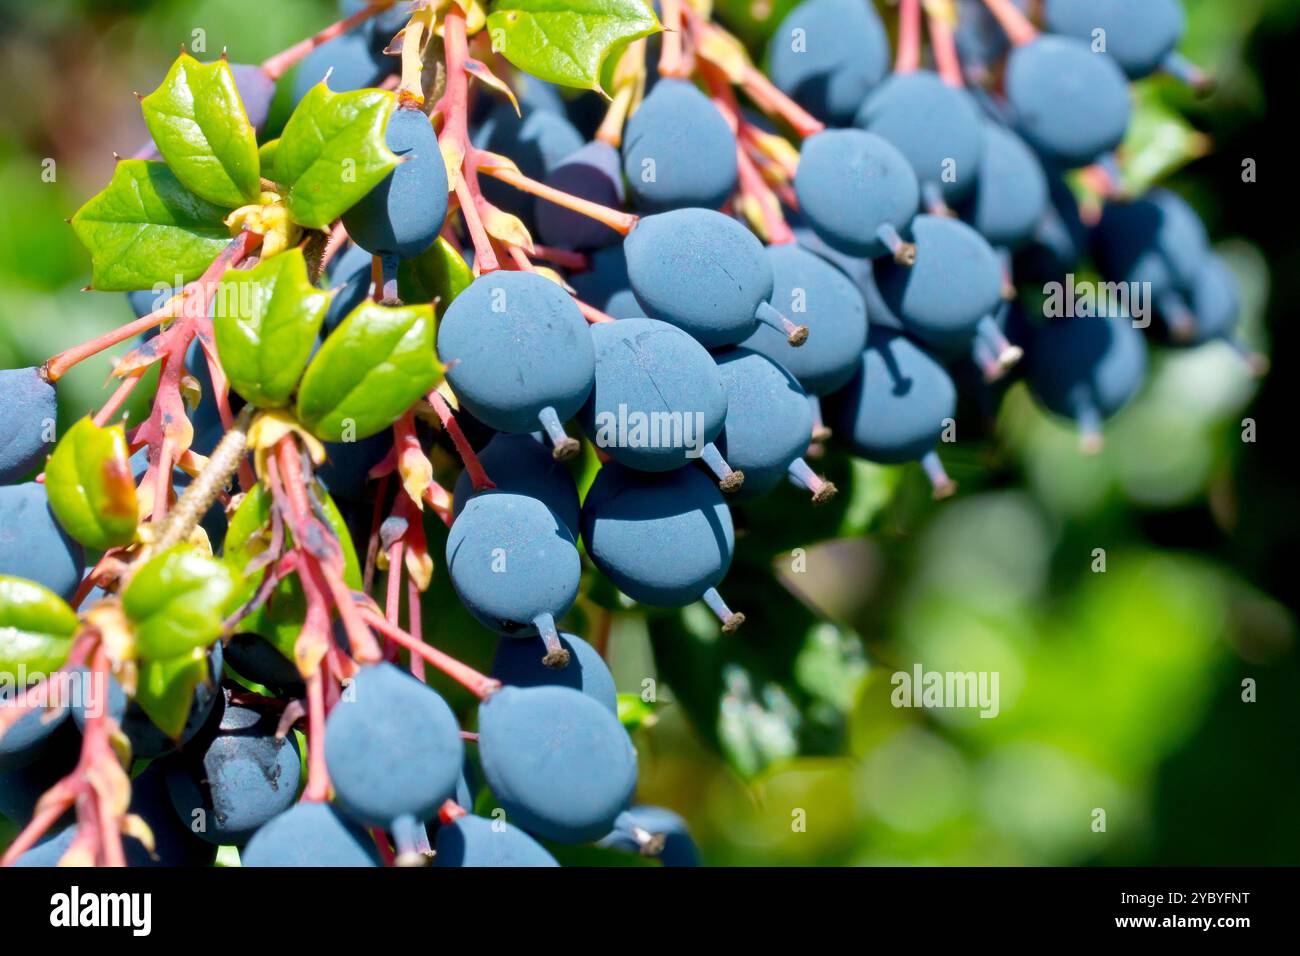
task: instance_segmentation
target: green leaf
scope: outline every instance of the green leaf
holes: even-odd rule
[[[189,190],[210,202],[235,208],[256,200],[260,192],[260,165],[255,131],[248,120],[228,62],[223,59],[207,65],[182,52],[158,89],[141,100],[145,122],[162,158]]]
[[[221,363],[233,387],[249,402],[262,408],[286,405],[308,361],[330,300],[330,294],[317,289],[309,282],[305,258],[299,248],[295,248],[262,262],[252,270],[229,270],[221,282],[214,319],[214,332]]]
[[[146,659],[140,663],[136,693],[134,700],[156,726],[173,739],[180,738],[192,706],[195,688],[208,677],[209,662],[206,650],[197,647],[185,653],[161,659]]]
[[[130,454],[122,424],[100,428],[89,416],[75,423],[58,443],[46,466],[46,483],[51,509],[67,533],[86,546],[98,550],[127,545],[135,539],[138,516],[137,494],[129,460]]]
[[[38,583],[7,575],[0,575],[0,674],[15,676],[22,668],[31,676],[54,673],[66,661],[77,626],[77,614],[58,596]]]
[[[181,544],[153,557],[134,575],[122,596],[124,612],[135,626],[138,653],[144,660],[173,658],[210,645],[220,632],[225,615],[233,610],[238,597],[239,576],[228,563],[218,560],[190,545]]]
[[[125,159],[118,163],[109,186],[83,205],[71,220],[75,233],[92,255],[92,285],[100,291],[130,291],[151,288],[157,284],[172,285],[178,275],[185,283],[198,277],[232,239],[224,221],[227,211],[204,200],[187,190],[164,163]]]
[[[517,67],[544,80],[567,86],[596,90],[600,88],[601,67],[608,56],[628,41],[651,35],[662,29],[650,6],[641,0],[495,0],[487,19],[487,26],[496,50]]]
[[[434,322],[431,305],[387,307],[368,301],[358,306],[325,341],[305,373],[298,396],[297,409],[299,419],[321,439],[334,442],[364,439],[388,426],[438,383],[442,370],[434,351]]]
[[[379,184],[398,164],[398,157],[386,146],[385,133],[388,119],[397,103],[393,92],[369,89],[334,94],[323,81],[308,92],[286,124],[275,153],[276,180],[288,189],[286,204],[292,221],[308,228],[324,229]]]
[[[259,149],[259,159],[263,177],[277,182],[275,161],[281,139],[276,138],[261,145]]]
[[[440,235],[433,245],[418,257],[400,262],[398,273],[399,293],[403,301],[434,302],[437,315],[440,319],[450,304],[474,279],[472,269],[456,249]]]

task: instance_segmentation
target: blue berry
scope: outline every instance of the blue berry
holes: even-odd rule
[[[552,855],[525,832],[507,822],[467,815],[439,827],[436,841],[434,865],[438,867],[555,867],[559,865]]]
[[[1069,317],[1050,321],[1033,330],[1027,350],[1031,390],[1047,409],[1076,423],[1081,431],[1085,449],[1092,450],[1100,446],[1102,422],[1118,413],[1138,392],[1145,378],[1147,363],[1146,341],[1127,316]]]
[[[911,237],[916,249],[915,263],[909,267],[886,262],[877,274],[879,290],[892,311],[900,318],[907,331],[936,349],[953,350],[968,347],[982,321],[993,314],[1002,302],[1003,265],[996,252],[975,230],[960,221],[941,216],[923,215],[915,219],[911,228]]]
[[[927,70],[893,75],[873,91],[862,105],[855,119],[855,126],[887,139],[906,157],[922,186],[928,202],[940,195],[949,202],[961,199],[975,187],[979,165],[983,123],[975,100],[966,90],[948,85],[937,75]]]
[[[773,83],[816,117],[832,125],[849,125],[865,96],[889,74],[891,56],[888,37],[883,23],[872,5],[851,0],[806,0],[791,10],[773,33],[768,46],[769,70]]]
[[[1087,43],[1067,37],[1044,35],[1012,52],[1007,67],[1006,88],[1021,134],[1036,149],[1055,162],[1068,167],[1084,166],[1115,149],[1123,141],[1133,109],[1126,76],[1112,58],[1093,52]]]
[[[637,472],[612,462],[601,468],[585,499],[583,509],[583,538],[588,555],[596,566],[620,591],[643,604],[662,607],[681,607],[703,598],[731,631],[743,624],[743,615],[730,612],[715,589],[727,572],[734,554],[735,534],[730,512],[717,487],[699,470],[691,466],[656,475]]]
[[[652,319],[631,318],[593,326],[591,332],[596,351],[595,386],[580,414],[580,423],[591,441],[618,462],[642,471],[670,471],[700,456],[722,429],[728,402],[716,364],[705,348],[678,327]]]
[[[506,686],[490,696],[479,708],[479,752],[487,782],[511,822],[532,833],[562,843],[586,843],[605,835],[631,798],[636,783],[637,759],[632,743],[616,716],[595,700],[568,687],[550,686],[523,688]]]
[[[386,144],[403,162],[343,216],[342,221],[353,241],[375,256],[413,258],[431,246],[442,227],[448,209],[448,181],[445,163],[429,117],[419,108],[398,108],[389,118],[385,134]]]
[[[686,822],[677,814],[662,807],[637,804],[620,814],[611,833],[600,841],[600,846],[630,852],[657,859],[666,867],[696,867],[701,865],[699,851],[688,830]]]
[[[68,717],[69,710],[65,707],[32,709],[0,735],[0,775],[30,765],[42,757],[59,739],[59,732]],[[4,697],[0,697],[0,705],[9,703]],[[6,681],[11,680],[13,675],[5,674]]]
[[[20,480],[35,469],[52,448],[53,443],[47,439],[53,435],[57,417],[57,399],[54,386],[45,380],[37,367],[0,370],[0,421],[4,421],[4,431],[0,438],[0,484],[10,484]]]
[[[571,533],[547,506],[532,497],[495,491],[472,496],[453,523],[446,545],[448,575],[464,607],[484,626],[498,632],[523,635],[540,633],[552,654],[560,652],[555,622],[569,610],[577,596],[582,565]]]
[[[304,802],[283,813],[259,829],[241,853],[241,865],[248,867],[373,867],[379,865],[378,851],[367,833],[328,804]]]
[[[478,455],[480,463],[498,491],[534,498],[546,505],[564,524],[575,539],[579,533],[580,505],[576,484],[566,467],[554,459],[543,444],[531,435],[523,434],[515,435],[497,434]],[[453,515],[458,517],[474,494],[472,482],[467,471],[462,471],[453,489]]]
[[[1091,44],[1098,40],[1097,30],[1104,31],[1105,53],[1114,58],[1130,79],[1139,79],[1157,71],[1170,57],[1182,36],[1186,26],[1186,17],[1180,0],[1045,0],[1044,15],[1048,30]]]
[[[769,246],[767,253],[774,277],[773,305],[809,328],[809,341],[797,350],[789,349],[784,337],[768,326],[762,325],[741,344],[762,354],[791,373],[810,397],[826,395],[843,387],[855,374],[858,355],[865,346],[868,326],[868,313],[862,294],[851,278],[834,265],[800,245]]]
[[[935,449],[956,412],[956,388],[944,367],[905,336],[879,325],[872,327],[867,348],[862,355],[858,375],[838,397],[836,434],[848,441],[855,453],[871,461],[887,464],[921,461],[939,497],[951,494],[955,487],[945,474]]]
[[[594,377],[594,351],[586,322],[572,298],[557,284],[537,274],[522,272],[496,272],[480,276],[450,304],[439,327],[437,346],[440,359],[447,367],[447,379],[459,400],[472,415],[500,432],[527,433],[542,427],[553,444],[557,458],[576,455],[579,443],[565,435],[562,423],[575,415],[588,397]]]
[[[441,804],[454,795],[465,755],[456,716],[438,693],[390,663],[383,663],[361,668],[343,699],[332,709],[325,728],[325,757],[339,807],[354,819],[369,826],[396,829],[400,840],[402,828],[431,819]]]
[[[545,177],[546,184],[562,191],[605,206],[619,208],[624,204],[624,189],[618,150],[600,140],[586,144],[554,166]],[[606,225],[538,197],[536,204],[535,218],[539,237],[542,242],[555,247],[585,250],[608,246],[620,241],[620,235]]]
[[[278,716],[258,713],[250,708],[226,704],[215,737],[169,761],[166,783],[172,804],[184,824],[203,840],[218,845],[242,845],[248,841],[256,830],[277,815],[288,810],[295,802],[300,774],[300,755],[292,733],[283,739],[276,736]]]
[[[543,662],[545,651],[535,641],[526,639],[503,639],[499,642],[491,675],[505,684],[521,687],[530,687],[556,685],[580,691],[598,702],[617,716],[617,694],[614,679],[600,654],[588,643],[579,637],[569,633],[562,633],[559,638],[561,645],[569,655],[568,663],[562,667],[548,667]]]
[[[785,331],[793,345],[802,342],[807,335],[772,307],[773,275],[761,242],[741,224],[723,214],[703,209],[682,209],[641,219],[624,242],[629,280],[634,294],[648,316],[680,327],[709,349],[738,343],[749,336],[761,320]]]
[[[36,582],[67,599],[71,598],[81,581],[85,567],[84,548],[66,534],[50,509],[45,485],[35,482],[25,483],[0,487],[0,573],[22,577]]]
[[[255,130],[260,131],[265,124],[276,92],[276,82],[260,66],[244,64],[230,64],[232,75],[248,120]]]
[[[1016,249],[1033,237],[1047,210],[1049,201],[1047,177],[1042,165],[1031,149],[1015,134],[996,123],[985,123],[978,184],[961,211],[964,217],[991,245]]]
[[[795,184],[801,211],[818,237],[839,253],[861,257],[878,257],[891,252],[898,255],[904,246],[898,237],[916,213],[920,200],[920,188],[915,174],[906,157],[885,138],[858,130],[827,130],[804,141]]]
[[[377,86],[385,76],[392,72],[396,60],[389,60],[375,49],[370,35],[364,31],[349,31],[323,44],[310,53],[297,67],[292,82],[292,101],[297,103],[316,85],[328,76],[328,88],[335,92],[346,92]]]
[[[719,209],[735,190],[737,182],[736,137],[716,106],[692,84],[684,80],[661,78],[628,120],[622,143],[623,170],[636,207],[649,214],[690,207]]]
[[[627,271],[627,264],[623,246],[619,244],[601,249],[588,256],[588,270],[569,275],[569,282],[581,300],[614,318],[621,319],[642,316],[644,311],[632,291]]]
[[[255,633],[237,633],[226,643],[224,653],[226,662],[233,671],[245,679],[264,686],[276,693],[297,699],[305,697],[305,686],[296,665],[266,639]]]
[[[835,493],[835,487],[817,477],[802,458],[812,438],[813,413],[804,391],[788,371],[762,354],[745,348],[736,348],[720,354],[717,360],[727,397],[726,423],[719,439],[719,448],[731,467],[743,472],[746,480],[737,497],[757,497],[771,490],[787,477],[813,492],[816,503],[828,501]]]

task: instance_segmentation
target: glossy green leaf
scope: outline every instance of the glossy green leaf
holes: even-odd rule
[[[393,92],[369,89],[334,94],[323,81],[308,92],[286,124],[275,154],[276,181],[288,189],[286,203],[292,221],[309,228],[324,229],[366,195],[396,167],[399,158],[385,145],[386,124],[397,102]]]
[[[21,669],[31,676],[54,673],[66,661],[77,626],[77,616],[59,596],[37,583],[9,575],[0,575],[0,674],[15,676]]]
[[[595,90],[600,88],[601,67],[608,56],[631,40],[658,32],[661,27],[650,6],[641,0],[495,0],[487,19],[487,26],[495,49],[517,67],[544,80],[567,86]]]
[[[180,737],[192,707],[195,688],[208,677],[208,655],[203,648],[196,647],[185,653],[163,659],[146,659],[140,663],[135,701],[156,726],[173,739]]]
[[[260,407],[273,407],[287,404],[308,361],[330,300],[330,294],[317,289],[308,279],[306,261],[300,249],[295,248],[266,260],[251,270],[230,270],[222,280],[216,301],[214,332],[221,363],[232,385],[248,402]]]
[[[399,293],[405,302],[434,302],[437,315],[440,319],[450,304],[474,279],[472,269],[465,260],[447,240],[439,236],[432,246],[418,257],[400,262],[398,273]]]
[[[128,291],[153,288],[157,283],[169,286],[179,277],[186,282],[197,279],[232,239],[224,221],[227,211],[191,193],[163,163],[134,160],[119,161],[109,186],[83,205],[71,220],[75,232],[92,256],[92,285],[100,291]]]
[[[259,160],[263,177],[277,182],[275,161],[281,139],[277,138],[262,144],[259,148]]]
[[[88,547],[102,551],[131,543],[135,536],[138,517],[138,503],[124,428],[120,424],[100,428],[89,416],[75,423],[58,443],[47,464],[45,474],[51,509],[68,534]]]
[[[222,59],[210,64],[201,63],[185,52],[176,60],[159,88],[141,100],[145,122],[161,156],[178,178],[191,192],[211,202],[232,208],[256,201],[260,191],[260,165],[255,132],[247,117],[228,62]]]
[[[146,660],[173,658],[210,645],[220,632],[225,616],[235,609],[240,577],[230,565],[183,543],[153,557],[134,575],[122,596],[124,611],[135,627],[139,656]]]
[[[335,442],[363,439],[389,426],[439,381],[442,371],[434,350],[434,321],[431,305],[387,307],[366,301],[356,308],[327,339],[304,374],[297,402],[298,418],[321,439]]]

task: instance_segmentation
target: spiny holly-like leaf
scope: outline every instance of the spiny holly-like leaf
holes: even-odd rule
[[[224,59],[206,65],[183,52],[173,65],[160,87],[141,101],[145,122],[163,159],[189,191],[213,203],[235,208],[257,199],[260,191],[260,166],[255,132],[245,113],[229,64]]]
[[[225,615],[232,611],[240,576],[228,564],[210,556],[190,545],[183,544],[174,547],[152,558],[134,575],[122,596],[124,612],[134,625],[139,656],[144,659],[164,660],[188,654],[191,650],[206,648],[219,635]]]
[[[249,402],[262,408],[286,405],[306,366],[331,297],[309,283],[305,258],[298,247],[284,253],[265,260],[252,270],[231,270],[222,280],[216,302],[214,332],[221,363],[233,387]]]
[[[77,626],[77,616],[60,597],[38,583],[7,575],[0,575],[0,673],[14,677],[22,668],[30,675],[53,673],[66,661]]]
[[[129,461],[130,455],[123,428],[120,424],[101,428],[88,416],[75,423],[58,443],[46,467],[46,483],[51,509],[68,534],[90,548],[101,550],[129,544],[135,537],[138,514],[137,494]]]
[[[307,228],[323,229],[366,195],[396,167],[399,158],[385,145],[386,124],[397,102],[394,92],[369,89],[334,94],[323,81],[307,93],[285,126],[274,156],[276,180],[287,188],[287,209],[293,221]]]
[[[417,257],[400,263],[398,272],[400,296],[406,301],[429,301],[434,303],[437,316],[441,318],[450,304],[473,280],[474,276],[471,268],[461,255],[441,235],[428,250]]]
[[[494,49],[502,54],[515,66],[541,79],[567,86],[595,90],[600,89],[601,67],[611,52],[617,52],[626,42],[658,32],[661,27],[650,6],[641,0],[496,0],[487,19],[487,25]]]
[[[142,661],[139,668],[137,688],[134,700],[157,727],[173,739],[178,739],[183,731],[193,703],[195,688],[208,677],[208,655],[204,649],[196,647],[187,652],[172,657]]]
[[[178,275],[184,282],[197,278],[230,241],[230,233],[224,222],[227,211],[189,192],[164,163],[135,160],[119,161],[109,186],[87,202],[73,217],[72,225],[79,239],[91,253],[93,269],[92,286],[101,291],[130,291],[172,284]]]
[[[346,318],[322,346],[303,376],[297,404],[298,418],[324,441],[359,440],[388,427],[441,379],[442,370],[434,351],[434,320],[431,305],[387,307],[365,301]]]

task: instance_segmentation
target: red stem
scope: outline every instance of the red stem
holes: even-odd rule
[[[984,0],[985,5],[997,20],[1008,37],[1015,46],[1021,46],[1031,42],[1037,38],[1038,30],[1024,13],[1017,8],[1011,0]]]
[[[475,491],[489,490],[496,487],[484,470],[475,453],[456,420],[448,404],[442,395],[435,390],[428,394],[427,399],[453,443],[471,479],[472,485]]]
[[[370,19],[391,5],[372,4],[364,7],[350,16],[332,24],[314,35],[291,46],[285,50],[262,61],[261,68],[272,80],[277,80],[286,72],[318,47],[350,30],[354,27]]]
[[[931,49],[935,59],[937,71],[944,82],[955,88],[964,88],[965,82],[961,63],[952,27],[943,16],[932,13],[928,15],[928,22]]]
[[[446,675],[459,683],[481,700],[485,700],[501,686],[499,681],[482,674],[472,668],[416,638],[389,622],[372,607],[360,607],[359,612],[367,624],[412,653],[420,656]]]
[[[900,0],[898,49],[894,72],[902,74],[914,72],[920,67],[922,38],[921,39],[922,21],[921,0]]]

